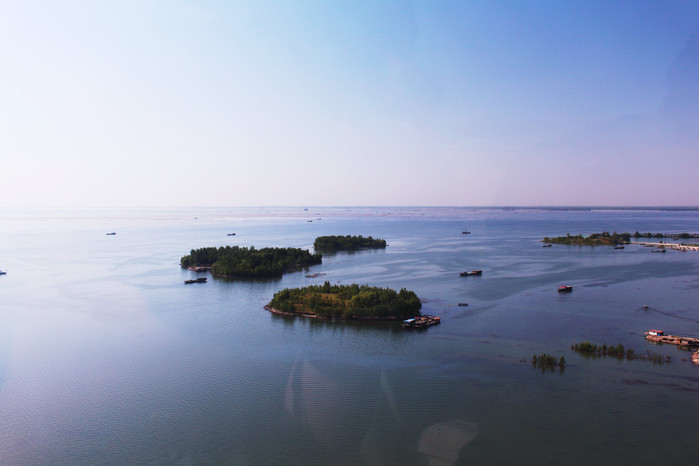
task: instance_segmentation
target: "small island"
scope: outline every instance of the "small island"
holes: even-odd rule
[[[554,237],[544,237],[542,241],[545,243],[550,243],[570,245],[578,245],[593,246],[602,245],[613,246],[630,243],[631,233],[615,233],[603,232],[601,233],[595,233],[588,235],[581,235],[581,234],[573,236],[568,233],[566,236]]]
[[[234,246],[225,247],[209,247],[193,250],[181,259],[180,266],[194,269],[210,267],[213,274],[225,277],[238,278],[272,278],[281,277],[284,273],[301,269],[313,265],[322,263],[322,255],[318,253],[312,254],[307,250],[296,248],[264,248],[260,249]]]
[[[402,289],[398,292],[392,289],[353,284],[349,285],[332,285],[327,281],[322,285],[313,285],[301,288],[284,289],[276,293],[265,309],[278,314],[330,319],[361,320],[396,320],[420,316],[421,302],[413,291]]]
[[[347,236],[322,236],[315,239],[313,247],[317,251],[331,252],[344,251],[352,251],[368,249],[384,249],[387,245],[386,241],[382,239],[375,239],[370,236],[364,238],[362,235],[356,236],[345,235]]]

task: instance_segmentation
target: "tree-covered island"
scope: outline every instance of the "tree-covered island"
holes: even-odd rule
[[[264,248],[260,249],[234,246],[208,247],[191,250],[190,254],[181,258],[181,267],[210,266],[213,274],[227,277],[242,278],[270,278],[281,277],[283,273],[322,263],[322,253],[311,254],[308,250],[297,248]]]
[[[342,251],[352,251],[366,249],[383,249],[388,245],[384,239],[374,239],[372,236],[364,237],[362,235],[356,236],[345,235],[347,236],[335,235],[337,236],[325,236],[317,237],[314,242],[314,249],[317,251],[331,252]]]
[[[554,237],[544,237],[542,241],[546,243],[550,243],[570,245],[583,245],[588,246],[605,245],[614,246],[620,244],[626,244],[630,243],[631,233],[615,233],[603,232],[601,233],[595,233],[588,235],[578,235],[572,236],[568,233],[566,236]]]
[[[284,289],[276,293],[265,309],[280,314],[322,318],[335,318],[351,320],[393,320],[410,318],[420,315],[421,303],[416,294],[412,291],[402,289],[398,292],[392,289],[357,285],[332,285],[327,281],[322,285],[313,285],[301,288]]]

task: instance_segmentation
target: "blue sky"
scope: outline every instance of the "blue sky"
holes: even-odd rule
[[[318,1],[132,1],[0,2],[0,140],[2,207],[289,205],[699,205],[699,1]]]

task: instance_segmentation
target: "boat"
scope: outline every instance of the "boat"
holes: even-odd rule
[[[461,271],[460,276],[478,276],[482,275],[482,270],[473,270],[469,272],[468,271],[462,272]]]
[[[109,232],[105,234],[109,236],[112,235],[116,235],[116,232]]]
[[[207,277],[199,277],[201,278],[185,280],[184,282],[185,284],[200,283],[206,283],[207,281]]]
[[[622,245],[617,245],[613,248],[616,249],[624,249],[624,246]]]
[[[316,272],[318,273],[309,274],[305,275],[305,277],[310,278],[315,278],[321,276],[326,275],[326,273]]]
[[[665,253],[666,251],[666,249],[656,249],[651,251],[653,253]]]
[[[442,321],[440,317],[428,315],[420,316],[404,320],[402,324],[402,328],[425,328],[432,325],[438,324]]]
[[[235,233],[228,233],[227,236],[234,236],[237,234]]]
[[[462,234],[471,234],[471,232],[469,231],[462,231]]]
[[[547,248],[552,247],[552,244],[545,244],[543,245],[542,246],[542,247],[546,247]]]
[[[465,303],[461,302],[457,304],[459,305],[457,306],[464,307],[468,306],[468,303]]]
[[[0,275],[4,275],[7,274],[7,271],[0,271]]]
[[[558,291],[559,292],[568,293],[566,292],[571,292],[573,291],[573,287],[569,285],[565,285],[563,286],[559,286]]]

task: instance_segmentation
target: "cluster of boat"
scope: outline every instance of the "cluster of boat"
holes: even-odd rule
[[[402,324],[402,328],[425,328],[432,325],[438,324],[441,322],[441,318],[437,316],[425,315],[404,320]]]

